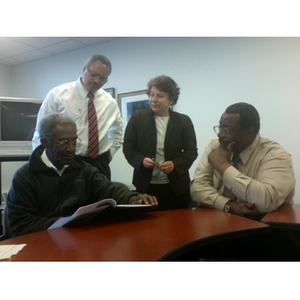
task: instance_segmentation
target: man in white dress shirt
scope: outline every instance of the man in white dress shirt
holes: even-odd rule
[[[109,179],[111,179],[111,173],[109,164],[113,156],[121,146],[123,141],[123,124],[119,108],[115,99],[102,88],[111,73],[111,63],[104,55],[96,54],[89,58],[83,68],[83,74],[76,81],[68,83],[55,87],[47,94],[39,111],[37,119],[37,125],[44,116],[55,113],[60,113],[70,115],[76,123],[78,137],[81,141],[80,146],[76,148],[76,153],[80,158],[94,166]],[[93,100],[97,116],[98,126],[99,153],[96,158],[91,158],[87,151],[88,145],[88,137],[89,133],[88,126],[88,103],[89,97],[87,96],[90,91],[94,96]],[[40,139],[38,131],[36,130],[33,137],[33,148],[36,148],[40,143]]]

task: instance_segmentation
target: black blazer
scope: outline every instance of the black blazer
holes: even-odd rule
[[[168,176],[170,183],[175,194],[178,196],[189,188],[190,182],[189,169],[198,155],[196,137],[193,124],[190,118],[186,115],[175,112],[170,110],[170,118],[168,123],[164,145],[165,160],[171,160],[174,164],[174,170]],[[153,169],[148,169],[143,166],[143,161],[145,157],[155,157],[156,153],[157,137],[156,131],[155,116],[151,109],[137,110],[130,119],[126,128],[124,137],[123,152],[130,165],[134,168],[133,181],[132,181],[138,192],[145,193],[149,185],[152,175]]]

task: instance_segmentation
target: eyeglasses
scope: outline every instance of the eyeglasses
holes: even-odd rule
[[[66,139],[64,140],[55,140],[55,141],[59,147],[63,148],[67,147],[70,143],[74,146],[75,146],[75,147],[81,143],[81,140],[78,138],[71,140]]]
[[[214,132],[218,135],[221,130],[222,130],[225,135],[230,135],[234,132],[232,131],[230,131],[227,127],[223,127],[219,125],[215,125],[217,126],[213,126],[213,128]]]
[[[109,80],[108,79],[107,77],[104,77],[100,75],[93,71],[92,71],[88,68],[86,68],[88,71],[91,77],[95,79],[98,78],[100,82],[105,83]]]

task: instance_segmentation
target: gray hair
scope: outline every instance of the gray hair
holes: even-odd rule
[[[84,66],[86,68],[90,66],[93,63],[97,61],[101,61],[100,62],[108,67],[110,71],[109,72],[110,74],[112,70],[112,66],[110,61],[106,56],[99,54],[94,54],[87,60]]]
[[[44,138],[46,139],[51,137],[51,130],[57,126],[59,125],[66,124],[70,124],[74,126],[74,127],[76,131],[76,124],[74,120],[69,116],[64,114],[52,114],[45,116],[40,122],[38,126],[38,130],[40,137],[40,138]]]

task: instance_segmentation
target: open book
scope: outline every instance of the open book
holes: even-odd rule
[[[48,229],[53,229],[59,227],[71,225],[85,221],[87,221],[96,215],[101,213],[102,211],[111,209],[116,210],[122,214],[124,211],[124,214],[129,213],[129,214],[133,213],[142,212],[153,210],[153,206],[149,204],[117,204],[114,199],[104,199],[97,202],[84,206],[80,207],[71,215],[66,217],[62,217],[52,224]]]

